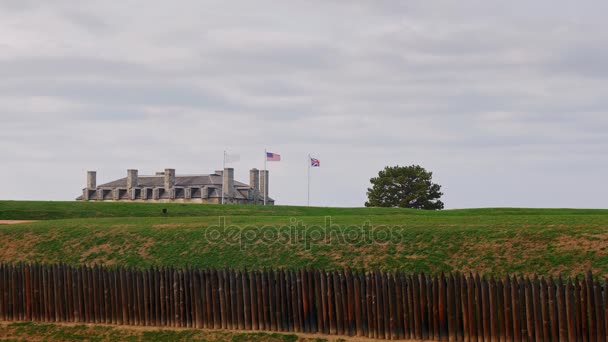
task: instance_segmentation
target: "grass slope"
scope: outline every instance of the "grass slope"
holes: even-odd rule
[[[608,210],[538,209],[475,209],[432,212],[389,208],[333,208],[229,206],[186,204],[92,203],[64,202],[28,202],[0,201],[0,219],[49,219],[39,222],[0,227],[0,262],[59,262],[134,266],[223,267],[245,268],[314,266],[329,269],[342,267],[363,268],[401,269],[412,272],[477,271],[493,274],[526,273],[577,275],[589,269],[600,275],[608,275]],[[221,216],[225,216],[229,239],[210,241],[210,231],[217,232]],[[388,242],[380,239],[370,242],[369,236],[381,237],[389,231],[399,238]],[[162,217],[161,208],[168,208],[168,217]],[[241,239],[234,239],[233,232],[240,232]],[[303,241],[305,233],[313,237]],[[332,240],[318,239],[324,235]]]
[[[278,216],[345,215],[354,214],[391,215],[397,212],[413,214],[423,214],[419,211],[404,209],[378,208],[330,208],[283,206],[215,205],[164,203],[97,202],[67,202],[45,201],[0,201],[0,220],[49,220],[73,218],[131,217],[192,217],[225,215],[234,216]],[[167,215],[162,214],[162,209],[167,209]]]
[[[401,215],[432,216],[468,216],[475,215],[494,216],[517,215],[557,215],[561,216],[582,215],[608,215],[608,209],[548,209],[502,208],[464,209],[438,211],[427,211],[398,208],[339,208],[317,207],[284,206],[216,205],[165,203],[95,202],[29,201],[6,201],[0,200],[0,220],[50,220],[76,218],[131,217],[192,217],[225,215],[230,216],[305,216],[360,215]],[[168,210],[166,216],[161,212],[164,207]]]

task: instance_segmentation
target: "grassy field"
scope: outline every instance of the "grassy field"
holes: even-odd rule
[[[577,275],[590,269],[599,275],[608,275],[608,210],[538,209],[476,209],[439,211],[435,212],[384,208],[316,208],[280,206],[270,207],[237,206],[225,205],[49,202],[0,201],[0,219],[45,220],[38,222],[0,227],[0,262],[30,262],[120,265],[139,267],[164,266],[232,267],[236,268],[291,267],[313,266],[331,269],[345,266],[358,269],[380,268],[432,273],[447,271],[477,271],[489,274],[526,273]],[[168,214],[163,217],[162,208],[167,208]]]
[[[24,322],[22,323],[0,323],[0,340],[7,341],[88,341],[94,342],[111,341],[204,341],[261,342],[318,342],[329,341],[324,338],[317,338],[299,336],[292,334],[266,333],[261,332],[255,333],[224,331],[217,331],[186,329],[166,329],[131,327],[120,327],[104,325],[60,324],[51,324]]]

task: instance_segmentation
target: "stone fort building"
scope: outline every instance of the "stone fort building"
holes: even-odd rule
[[[264,188],[266,195],[266,205],[274,205],[274,200],[268,196],[268,170],[250,169],[250,180],[248,185],[234,180],[234,168],[226,168],[211,174],[185,175],[176,175],[175,169],[167,169],[163,172],[158,172],[154,175],[138,175],[138,170],[134,169],[127,170],[127,177],[119,179],[97,186],[96,181],[96,171],[87,171],[87,184],[82,193],[76,200],[85,201],[167,202],[188,203],[202,203],[221,204],[223,195],[225,204],[241,204],[264,205]]]

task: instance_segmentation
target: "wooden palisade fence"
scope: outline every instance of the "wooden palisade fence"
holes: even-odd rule
[[[151,268],[144,270],[135,269],[55,265],[20,264],[16,265],[0,265],[0,321],[74,322],[145,326],[308,332],[388,339],[421,339],[455,341],[605,341],[608,328],[607,297],[608,279],[601,283],[589,273],[583,280],[507,277],[499,279],[471,275],[452,274],[430,277],[423,274],[406,274],[398,272],[353,272],[346,270],[328,272],[316,269],[245,271],[206,269]]]

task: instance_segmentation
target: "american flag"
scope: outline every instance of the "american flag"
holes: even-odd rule
[[[320,167],[320,161],[318,159],[314,158],[310,158],[311,166],[312,167]]]
[[[274,153],[266,152],[266,160],[269,161],[279,161],[281,160],[281,156],[278,154]]]

